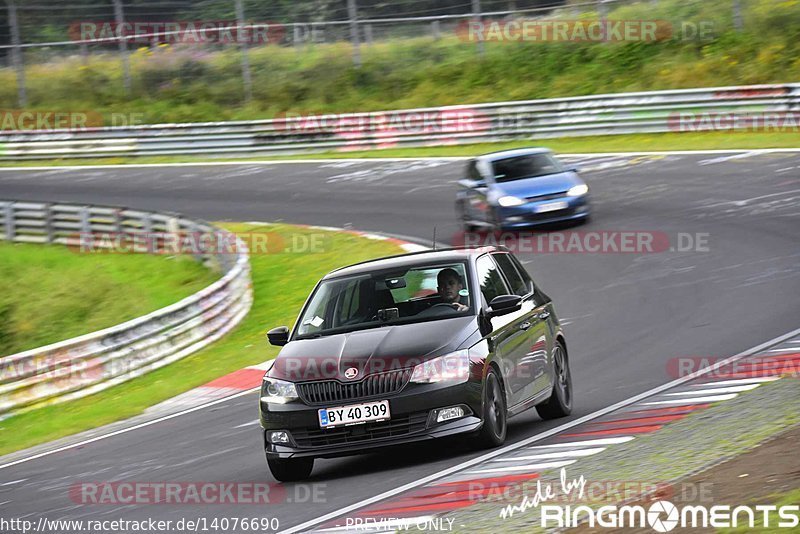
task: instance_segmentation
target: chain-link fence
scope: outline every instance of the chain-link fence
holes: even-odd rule
[[[33,0],[29,2],[10,0],[0,16],[0,109],[60,106],[46,72],[65,71],[59,83],[74,85],[74,89],[60,87],[60,93],[91,91],[95,102],[146,99],[175,90],[187,81],[202,78],[215,85],[213,100],[220,105],[246,105],[257,91],[273,58],[293,54],[298,65],[316,54],[347,56],[358,67],[374,47],[389,46],[403,47],[405,43],[424,41],[435,47],[447,43],[440,54],[473,53],[479,58],[491,47],[503,41],[528,40],[559,41],[655,40],[702,36],[702,23],[713,23],[716,31],[723,27],[742,28],[746,22],[747,0],[727,0],[730,9],[715,14],[713,21],[697,19],[686,28],[686,20],[699,13],[705,0],[447,0],[438,2],[421,0],[310,0],[305,2],[245,0]],[[113,119],[97,116],[98,124],[126,126],[137,121],[136,117],[121,115]],[[635,28],[603,26],[607,16],[629,21]],[[409,50],[406,60],[413,61],[413,50]]]

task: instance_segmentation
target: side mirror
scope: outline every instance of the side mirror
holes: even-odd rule
[[[279,326],[268,331],[267,336],[268,340],[271,345],[280,346],[285,345],[288,341],[289,331],[288,327],[284,326]]]
[[[576,166],[566,167],[566,171],[571,172],[578,173],[579,171],[579,167]]]
[[[477,189],[486,187],[486,182],[483,180],[478,180],[462,179],[458,181],[459,185],[467,189]]]
[[[489,314],[490,317],[494,317],[503,315],[517,311],[521,308],[522,301],[522,297],[517,295],[499,295],[490,301]]]

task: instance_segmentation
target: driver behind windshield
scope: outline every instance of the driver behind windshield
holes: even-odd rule
[[[439,271],[437,278],[437,291],[443,303],[448,304],[456,311],[463,311],[469,308],[460,302],[460,293],[464,288],[461,278],[456,270],[452,268],[446,268]]]

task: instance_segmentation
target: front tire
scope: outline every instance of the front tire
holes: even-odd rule
[[[549,399],[545,402],[536,406],[536,410],[541,418],[546,420],[564,417],[570,415],[572,408],[572,391],[571,374],[569,368],[567,354],[563,345],[559,340],[556,344],[553,350],[554,372],[554,379],[553,390]]]
[[[499,446],[503,444],[506,438],[507,430],[507,412],[505,398],[502,389],[502,385],[496,371],[490,367],[486,377],[486,381],[483,404],[483,425],[478,433],[477,442],[481,448],[491,448]]]
[[[270,470],[275,479],[281,482],[291,482],[303,480],[309,477],[313,469],[314,458],[295,458],[285,459],[268,457],[267,462]]]

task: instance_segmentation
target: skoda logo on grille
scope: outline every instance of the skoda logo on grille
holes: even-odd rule
[[[347,379],[354,379],[358,374],[358,369],[354,367],[352,367],[345,370],[344,375]]]

